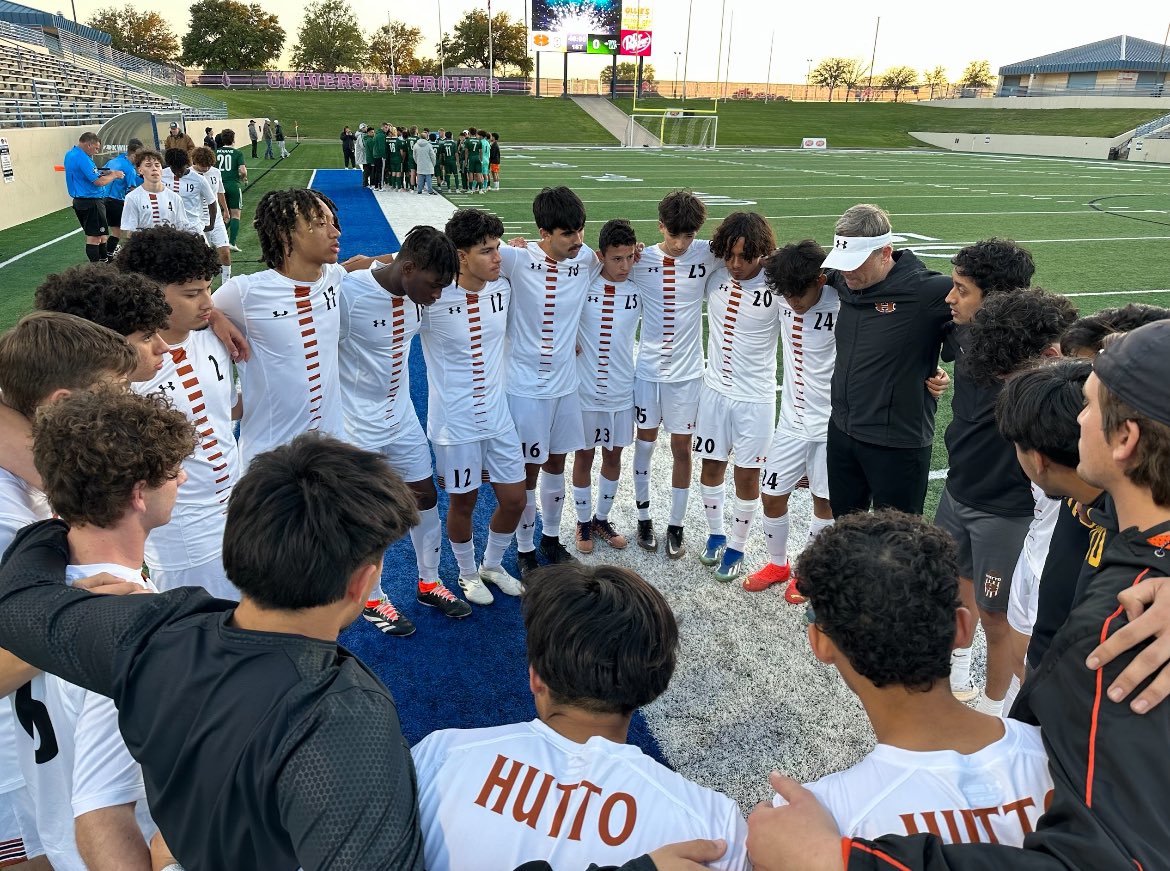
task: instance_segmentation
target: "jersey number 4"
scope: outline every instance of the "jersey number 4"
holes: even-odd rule
[[[15,694],[15,711],[18,721],[30,738],[36,739],[38,732],[40,736],[40,742],[35,751],[35,761],[37,765],[49,762],[59,754],[59,748],[47,707],[43,703],[32,696],[32,685],[30,681],[18,689]]]

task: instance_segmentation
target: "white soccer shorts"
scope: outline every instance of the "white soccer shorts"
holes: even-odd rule
[[[567,454],[586,447],[582,419],[582,414],[578,394],[574,392],[558,398],[538,398],[508,395],[509,408],[521,444],[525,464],[543,464],[551,454]]]
[[[36,827],[35,807],[25,785],[0,795],[0,858],[0,864],[6,864],[43,855],[44,851]],[[9,704],[8,699],[2,699],[2,703]]]
[[[431,456],[428,441],[420,425],[412,407],[404,417],[394,440],[378,449],[388,460],[392,468],[408,483],[418,482],[431,478],[432,473]]]
[[[730,399],[704,384],[701,390],[697,424],[693,441],[693,451],[702,458],[723,461],[734,455],[734,466],[742,468],[764,468],[767,464],[775,423],[775,402],[753,402]]]
[[[217,215],[217,219],[211,230],[203,233],[205,239],[212,248],[217,248],[229,246],[228,237],[224,222]]]
[[[1025,553],[1021,552],[1013,573],[1009,595],[1008,611],[1007,615],[1009,624],[1014,631],[1031,637],[1037,616],[1039,596],[1039,579],[1032,570]]]
[[[828,499],[827,453],[826,442],[815,442],[776,430],[769,450],[767,462],[761,477],[761,490],[769,496],[787,495],[794,491],[801,478],[807,475],[812,495]]]
[[[507,434],[473,442],[453,445],[433,445],[438,483],[448,494],[458,494],[476,491],[482,483],[512,484],[525,481],[524,461],[518,437],[514,430]]]
[[[151,568],[151,580],[160,592],[186,586],[200,587],[216,598],[239,601],[241,596],[239,589],[234,586],[227,577],[222,564],[222,557],[218,557],[200,565],[182,569]]]
[[[634,410],[632,407],[619,411],[606,411],[586,410],[582,412],[582,420],[586,445],[586,449],[593,448],[611,449],[628,447],[634,441]]]
[[[637,427],[652,430],[662,424],[668,433],[691,435],[695,434],[702,376],[679,382],[658,382],[636,379],[634,387],[634,408]]]

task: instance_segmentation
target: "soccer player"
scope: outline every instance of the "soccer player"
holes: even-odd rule
[[[216,250],[220,265],[221,283],[231,279],[231,255],[227,230],[223,217],[229,213],[220,171],[215,165],[216,153],[207,148],[199,147],[192,154],[192,165],[196,173],[204,177],[208,182],[216,198],[217,206],[211,229],[203,234],[207,244]]]
[[[73,314],[109,328],[122,335],[137,355],[140,362],[130,377],[131,382],[151,381],[162,368],[167,345],[160,333],[167,325],[170,309],[160,288],[154,281],[143,276],[120,272],[104,266],[79,265],[48,275],[35,292],[34,303],[37,309]]]
[[[125,153],[119,153],[106,164],[106,170],[118,170],[123,173],[123,177],[112,182],[105,188],[106,194],[105,207],[110,234],[107,243],[107,256],[111,257],[115,254],[122,235],[121,220],[125,199],[130,191],[142,183],[142,178],[138,175],[133,162],[135,154],[143,148],[143,143],[138,138],[133,138],[128,141]]]
[[[430,452],[410,396],[409,357],[412,340],[419,330],[424,308],[435,303],[458,269],[455,247],[438,229],[419,225],[408,233],[397,256],[387,265],[375,262],[371,268],[352,271],[342,279],[339,343],[337,353],[345,431],[349,440],[360,447],[381,453],[406,481],[417,499],[420,520],[410,531],[417,567],[417,602],[459,619],[472,613],[469,605],[450,592],[440,581],[439,568],[442,536]],[[414,624],[397,610],[379,585],[372,591],[362,615],[387,635],[404,636],[414,633]]]
[[[500,165],[501,161],[500,140],[498,133],[492,132],[490,135],[489,158],[489,164],[490,178],[492,183],[492,187],[495,191],[500,189]]]
[[[637,428],[633,466],[638,525],[637,542],[646,550],[658,549],[651,512],[650,468],[660,425],[670,434],[672,461],[671,502],[665,551],[668,558],[678,559],[686,552],[683,527],[692,479],[692,445],[704,367],[702,323],[707,281],[721,262],[712,254],[709,243],[695,238],[706,219],[706,205],[690,191],[673,191],[658,203],[659,229],[664,241],[643,250],[630,278],[640,290],[642,316],[637,355],[635,387],[635,413]]]
[[[341,231],[334,204],[326,195],[307,189],[268,191],[257,206],[255,224],[267,271],[232,278],[213,295],[214,305],[247,337],[252,349],[252,359],[240,366],[240,377],[245,403],[239,444],[242,468],[255,456],[310,430],[342,436],[344,429],[337,355],[340,321],[339,294],[346,267],[337,264]]]
[[[119,170],[99,170],[92,158],[101,150],[101,142],[97,134],[87,131],[80,136],[77,144],[68,151],[63,160],[67,192],[73,199],[73,209],[86,238],[85,249],[89,262],[98,262],[108,259],[107,245],[108,221],[105,210],[106,187],[125,175]]]
[[[761,478],[763,517],[762,524],[770,563],[743,580],[743,589],[755,593],[792,579],[788,555],[790,520],[788,513],[789,497],[802,478],[807,478],[813,504],[813,515],[807,535],[810,541],[833,522],[829,493],[825,454],[830,402],[830,387],[836,353],[834,327],[840,305],[836,289],[826,285],[821,266],[827,253],[812,239],[781,247],[764,262],[766,285],[777,295],[783,338],[784,363],[780,413]],[[789,583],[785,593],[786,600],[796,605],[804,600],[793,581]]]
[[[228,239],[231,250],[240,251],[236,244],[239,230],[242,205],[242,186],[248,183],[248,173],[242,151],[235,148],[235,134],[233,130],[226,129],[221,132],[221,147],[215,152],[216,164],[222,179],[224,197],[226,201],[229,216],[228,225]]]
[[[478,130],[480,141],[481,177],[482,181],[481,192],[486,193],[489,188],[489,167],[491,142],[487,130]]]
[[[25,529],[0,573],[0,645],[31,664],[114,699],[128,747],[141,763],[155,818],[171,850],[191,868],[387,868],[421,871],[422,859],[414,773],[390,692],[357,658],[336,643],[337,634],[356,619],[382,570],[382,553],[418,519],[413,496],[383,457],[313,432],[256,459],[232,492],[224,543],[225,567],[243,596],[240,604],[216,599],[189,587],[156,596],[95,596],[63,587],[67,527],[55,519]]]
[[[467,185],[466,189],[468,193],[477,193],[482,180],[480,175],[481,163],[480,154],[482,143],[477,128],[469,128],[466,132],[466,137],[464,141],[464,151],[466,158],[466,171]]]
[[[403,157],[401,149],[400,133],[394,126],[388,126],[386,137],[386,173],[389,178],[388,184],[393,191],[402,188],[402,175]]]
[[[467,173],[468,158],[467,149],[468,130],[464,130],[460,133],[456,148],[456,153],[458,173],[456,189],[456,193],[462,193],[468,191],[470,187],[470,180]]]
[[[450,496],[446,533],[459,567],[459,584],[470,603],[490,605],[495,599],[483,582],[494,584],[504,595],[520,595],[520,584],[500,564],[525,508],[525,468],[519,438],[508,407],[504,374],[507,319],[512,299],[511,285],[500,276],[502,224],[496,216],[472,208],[457,211],[446,224],[445,233],[458,251],[457,279],[422,315],[421,342],[426,361],[429,395],[437,399],[429,405],[427,432],[435,453],[439,483]],[[484,557],[477,570],[472,522],[479,486],[489,480],[498,502],[489,522]]]
[[[0,336],[0,391],[7,406],[30,424],[38,409],[77,390],[88,390],[101,383],[124,381],[137,364],[137,357],[119,334],[76,316],[53,312],[35,312],[21,319],[16,326]],[[47,860],[39,858],[45,851],[37,835],[36,814],[18,762],[15,713],[7,698],[0,698],[0,845],[6,868],[11,862],[30,871],[49,871]],[[6,550],[19,530],[31,523],[51,517],[51,510],[36,475],[36,483],[27,480],[19,469],[0,466],[0,551]],[[29,681],[38,672],[0,650],[0,696],[6,696]],[[26,460],[31,465],[31,450],[23,438],[18,442],[29,455]],[[21,861],[31,857],[32,861],[25,866]],[[59,810],[67,814],[65,802]]]
[[[438,142],[437,147],[439,154],[439,163],[443,179],[445,179],[447,193],[452,193],[459,187],[458,180],[458,169],[456,159],[455,143],[453,140],[451,131],[447,131],[444,138]]]
[[[404,191],[416,192],[417,176],[417,169],[414,151],[414,147],[419,138],[418,126],[410,126],[404,137],[405,143],[403,149],[403,169]]]
[[[707,301],[709,331],[707,357],[695,431],[694,450],[702,458],[701,489],[709,534],[700,562],[716,567],[715,578],[727,582],[740,575],[744,550],[760,494],[760,470],[766,466],[775,423],[776,353],[781,324],[777,295],[768,286],[763,268],[764,258],[776,248],[773,233],[766,219],[756,213],[733,212],[724,219],[711,238],[710,251],[724,263],[709,279]],[[735,459],[733,475],[735,495],[732,536],[725,535],[723,517],[726,469],[731,454]]]
[[[575,357],[578,325],[588,290],[602,267],[591,249],[582,242],[587,213],[579,197],[567,187],[544,188],[533,200],[533,214],[541,239],[522,248],[502,247],[501,274],[511,282],[513,297],[508,326],[509,350],[507,388],[509,405],[525,458],[526,504],[517,533],[518,562],[522,573],[538,567],[535,549],[536,483],[541,478],[540,496],[543,533],[539,548],[547,561],[554,563],[574,561],[559,539],[565,493],[564,468],[566,453],[585,448]]]
[[[627,220],[608,220],[599,233],[598,250],[602,258],[602,270],[589,289],[578,327],[576,364],[586,448],[575,452],[572,479],[577,520],[575,546],[582,553],[592,553],[595,536],[617,550],[626,548],[628,539],[616,531],[608,519],[619,483],[622,450],[634,441],[634,339],[641,317],[640,297],[637,286],[628,280],[637,253],[635,232]],[[592,499],[592,469],[597,447],[602,449],[602,462],[598,480],[598,498],[595,512]]]
[[[726,796],[695,784],[644,755],[626,741],[631,715],[666,690],[677,660],[678,628],[669,604],[653,586],[630,570],[614,566],[557,565],[541,569],[526,579],[522,602],[529,680],[538,718],[528,722],[472,730],[441,730],[430,734],[411,750],[419,777],[419,802],[426,866],[430,871],[510,869],[530,860],[547,859],[561,870],[616,865],[666,842],[697,838],[723,838],[729,847],[722,859],[704,867],[735,870],[750,867],[743,847],[745,827],[737,805]]]
[[[218,598],[239,599],[239,592],[226,577],[221,556],[228,497],[240,473],[238,449],[231,427],[236,396],[229,350],[209,327],[213,307],[210,283],[217,272],[216,257],[199,236],[164,227],[137,232],[124,246],[116,261],[120,269],[148,277],[161,287],[171,313],[160,336],[168,345],[162,369],[149,381],[134,385],[136,391],[146,396],[159,391],[196,426],[199,443],[193,454],[182,463],[187,482],[181,489],[170,521],[152,531],[146,542],[146,560],[154,583],[161,591],[183,586],[200,586]]]
[[[170,226],[191,232],[201,233],[203,228],[199,223],[190,221],[184,204],[180,196],[163,184],[163,158],[158,152],[144,148],[135,154],[135,166],[142,179],[142,184],[127,194],[121,215],[120,227],[124,234],[148,227]]]
[[[1091,359],[1100,351],[1107,336],[1127,332],[1154,321],[1170,319],[1170,309],[1138,303],[1131,303],[1121,307],[1102,310],[1079,319],[1072,324],[1061,337],[1061,353],[1065,356],[1079,356]]]
[[[164,156],[166,167],[163,171],[162,178],[163,184],[179,196],[184,204],[188,225],[197,225],[202,233],[212,232],[218,211],[216,196],[210,184],[199,173],[192,171],[190,154],[182,149],[168,149]]]
[[[852,768],[824,777],[807,787],[832,813],[844,837],[876,838],[888,832],[933,832],[946,843],[981,841],[1020,846],[1045,810],[1053,783],[1039,728],[1014,720],[1002,720],[969,708],[952,696],[949,684],[951,648],[969,639],[974,628],[973,615],[958,600],[957,550],[947,533],[915,516],[886,510],[846,516],[807,547],[797,563],[802,592],[809,600],[808,637],[815,658],[835,667],[861,702],[877,736],[878,746]]]
[[[274,119],[274,136],[279,145],[281,159],[288,158],[290,155],[285,145],[285,136],[282,125],[278,120]]]
[[[388,138],[389,125],[384,122],[375,130],[369,154],[371,158],[372,170],[371,186],[376,190],[382,190],[384,181],[384,177],[387,171],[386,166],[388,151],[391,142]]]
[[[33,455],[51,508],[68,526],[66,583],[104,572],[148,590],[155,589],[141,574],[146,536],[151,530],[167,522],[184,475],[180,463],[194,448],[195,430],[185,418],[159,398],[135,396],[117,386],[75,393],[40,410],[34,425]],[[39,673],[16,692],[12,703],[19,721],[34,728],[16,730],[19,763],[37,812],[37,831],[54,869],[121,868],[148,871],[151,867],[147,842],[156,830],[149,817],[141,770],[127,749],[119,729],[118,712],[112,700],[52,674]],[[70,656],[84,658],[79,647],[66,646]],[[109,632],[106,624],[94,630]]]

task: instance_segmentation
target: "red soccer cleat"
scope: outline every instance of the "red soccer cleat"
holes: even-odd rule
[[[780,566],[773,563],[769,563],[763,568],[744,579],[742,583],[742,588],[749,592],[762,592],[771,586],[788,580],[790,576],[790,566],[787,564]]]

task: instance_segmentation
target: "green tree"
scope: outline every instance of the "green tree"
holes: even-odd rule
[[[422,74],[422,64],[424,60],[417,57],[416,53],[422,40],[422,33],[419,28],[409,26],[399,21],[393,21],[380,27],[371,37],[367,56],[369,68],[390,74],[391,72],[402,75]]]
[[[850,89],[855,86],[863,74],[863,65],[860,60],[849,58],[835,57],[823,60],[813,69],[810,75],[810,82],[819,87],[825,87],[829,89],[829,101],[832,101],[833,90],[844,84]]]
[[[913,86],[918,81],[918,74],[916,70],[907,66],[895,66],[883,73],[880,79],[881,88],[893,90],[896,103],[901,91]]]
[[[144,59],[162,63],[174,61],[179,53],[179,40],[165,19],[157,12],[141,11],[129,5],[123,8],[108,7],[97,10],[87,21],[87,25],[111,34],[113,48]]]
[[[637,62],[618,62],[617,67],[617,77],[619,81],[634,81],[637,75]],[[652,64],[645,64],[643,68],[643,82],[652,83],[656,81],[654,68]],[[612,72],[612,66],[606,66],[601,70],[600,81],[602,85],[609,86]]]
[[[216,70],[257,70],[267,68],[283,49],[285,34],[276,17],[267,13],[257,4],[247,5],[236,0],[198,0],[190,8],[190,22],[188,31],[182,40],[181,63]]]
[[[943,66],[939,65],[932,69],[925,71],[923,78],[923,84],[930,87],[930,98],[933,99],[937,88],[945,88],[948,83],[947,71]]]
[[[990,87],[994,81],[994,77],[991,72],[989,61],[984,60],[980,61],[973,61],[967,65],[958,83],[961,87],[970,88],[983,88]]]
[[[298,40],[292,51],[292,63],[295,69],[303,70],[316,69],[328,72],[362,68],[367,54],[366,42],[357,21],[356,16],[347,0],[317,0],[308,4],[298,35]]]
[[[869,74],[869,69],[861,60],[851,59],[847,59],[842,74],[842,82],[846,87],[847,91],[846,96],[846,101],[849,101],[851,91],[860,91],[860,82]]]
[[[488,14],[482,9],[470,9],[456,24],[452,33],[444,34],[442,38],[443,55],[447,66],[465,65],[487,69],[489,63]],[[492,47],[493,75],[497,70],[505,72],[509,66],[517,69],[521,75],[528,75],[532,70],[533,62],[527,51],[527,29],[523,22],[513,22],[508,12],[499,12],[492,17]]]

